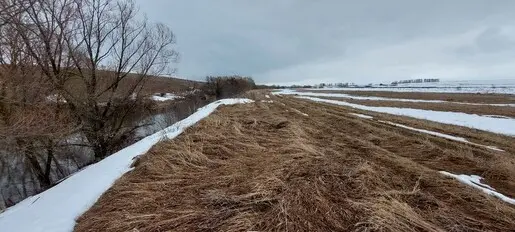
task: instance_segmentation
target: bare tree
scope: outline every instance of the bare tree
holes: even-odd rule
[[[51,173],[53,167],[59,166],[54,154],[55,144],[74,131],[77,123],[72,120],[68,110],[63,110],[61,106],[47,101],[46,97],[52,90],[52,86],[40,73],[39,69],[34,66],[34,60],[29,54],[16,25],[11,22],[19,20],[23,15],[18,13],[7,17],[9,22],[0,26],[0,146],[1,169],[0,178],[1,189],[5,189],[5,182],[9,183],[9,189],[15,188],[15,184],[21,184],[23,189],[17,199],[25,197],[30,193],[48,188],[52,183]],[[15,201],[3,195],[3,190],[0,194],[8,206]],[[29,179],[37,179],[29,183],[24,183]],[[5,169],[3,165],[15,167]],[[20,159],[22,163],[15,161]]]
[[[134,1],[96,0],[28,0],[19,6],[24,12],[16,16],[10,16],[20,38],[33,62],[58,95],[64,98],[70,111],[80,121],[81,129],[95,153],[97,159],[101,159],[113,152],[128,135],[134,131],[135,127],[127,123],[127,119],[141,104],[139,95],[148,77],[166,73],[169,69],[171,63],[176,61],[177,53],[172,49],[175,42],[174,36],[169,28],[161,24],[150,24],[145,18],[140,19]]]
[[[7,24],[11,23],[11,18],[16,17],[26,10],[28,6],[32,5],[27,1],[29,0],[0,0],[0,26],[3,26]]]

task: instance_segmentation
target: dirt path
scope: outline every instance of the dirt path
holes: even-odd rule
[[[353,110],[348,108],[310,102],[289,97],[274,97],[273,103],[260,103],[224,107],[173,141],[162,142],[136,163],[133,171],[122,178],[85,214],[79,220],[75,231],[511,231],[515,230],[515,207],[439,174],[441,170],[462,174],[475,174],[486,177],[486,182],[503,194],[511,196],[515,195],[515,146],[514,139],[489,133],[471,133],[468,129],[394,116]],[[382,123],[377,120],[387,120],[412,126],[465,136],[470,139],[501,147],[508,152],[498,152],[476,146],[427,135]],[[376,118],[368,119],[356,117],[351,112],[368,114]]]

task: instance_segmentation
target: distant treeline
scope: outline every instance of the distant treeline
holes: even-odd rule
[[[395,81],[390,84],[394,85],[400,84],[415,83],[425,83],[440,82],[440,79],[410,79],[412,80],[407,80]]]
[[[323,83],[312,85],[293,85],[289,86],[273,85],[260,85],[256,86],[256,88],[265,89],[274,89],[295,88],[347,88],[368,87],[372,87],[375,85],[371,83],[366,85],[357,85],[354,83],[348,83],[340,82],[338,83]],[[440,79],[430,78],[426,78],[428,79],[417,79],[405,80],[395,81],[390,84],[387,84],[381,83],[377,85],[381,86],[395,86],[399,84],[416,83],[429,83],[440,82]]]
[[[256,88],[259,89],[279,89],[296,88],[313,88],[313,86],[309,85],[293,85],[289,86],[281,85],[257,85]]]

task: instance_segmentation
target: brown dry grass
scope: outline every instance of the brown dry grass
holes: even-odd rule
[[[349,115],[348,112],[359,112],[347,108],[309,102],[287,97],[273,99],[275,103],[259,103],[224,107],[174,140],[160,143],[138,161],[134,170],[121,178],[88,212],[79,218],[75,231],[511,231],[515,230],[515,207],[440,175],[437,171],[444,170],[457,173],[475,174],[496,173],[487,177],[487,183],[508,195],[515,193],[515,186],[510,180],[515,180],[515,157],[508,153],[494,152],[473,146],[424,135]],[[477,137],[497,142],[501,137],[487,133],[480,133]],[[503,145],[502,149],[513,150],[513,139]],[[405,119],[381,115],[393,121]],[[406,120],[406,124],[422,123]],[[502,162],[504,168],[494,168]],[[452,128],[457,131],[464,130],[458,127]]]
[[[438,100],[447,101],[462,102],[477,103],[500,104],[511,104],[515,103],[515,95],[503,94],[485,94],[463,93],[437,93],[415,92],[400,92],[378,91],[352,91],[330,90],[309,90],[309,92],[334,93],[343,93],[356,96],[369,96],[391,98],[413,99],[426,100]],[[301,89],[298,91],[307,91]]]
[[[146,78],[142,92],[143,95],[151,95],[157,93],[174,93],[187,91],[193,88],[200,88],[202,84],[201,82],[183,79],[158,76],[151,76]],[[39,97],[43,99],[53,93],[52,85],[36,70],[26,72],[31,74],[28,76],[16,77],[7,73],[6,66],[0,65],[0,83],[4,82],[7,80],[14,83],[16,87],[21,87],[20,91],[26,91],[28,90],[34,92],[37,88]],[[85,95],[86,89],[85,82],[78,77],[73,77],[65,82],[65,89],[66,89],[77,97],[81,97]],[[137,85],[139,80],[137,74],[130,74],[120,82],[116,94],[120,96],[124,96],[131,91],[134,85]],[[115,77],[114,73],[107,71],[98,71],[98,88],[103,90],[114,83]],[[101,98],[106,98],[108,94],[104,94]]]
[[[157,93],[176,93],[190,90],[192,88],[200,86],[199,82],[168,77],[147,77],[145,80],[143,89],[141,91],[141,95],[151,95]],[[120,82],[116,95],[121,96],[126,96],[138,82],[139,80],[137,76],[131,74]],[[83,81],[77,78],[73,78],[67,81],[66,86],[67,89],[78,96],[84,96],[86,89],[86,87]],[[108,86],[112,85],[114,79],[113,75],[107,72],[100,73],[101,77],[99,80],[99,90],[104,89]],[[107,98],[108,94],[104,94],[100,99]]]

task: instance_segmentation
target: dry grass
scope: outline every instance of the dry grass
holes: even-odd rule
[[[144,82],[141,92],[142,95],[151,95],[157,93],[176,93],[190,90],[190,88],[199,87],[201,83],[193,81],[174,78],[166,77],[147,77]],[[137,84],[139,87],[139,78],[135,75],[131,74],[120,82],[116,95],[119,96],[126,96]],[[78,96],[84,96],[86,86],[85,86],[84,82],[78,78],[72,78],[66,82],[66,87],[67,89]],[[98,74],[102,75],[99,81],[99,89],[103,90],[114,83],[114,75],[108,72]],[[107,98],[108,94],[103,94],[100,99]]]
[[[336,93],[343,93],[356,96],[362,96],[366,97],[369,96],[391,98],[411,99],[428,100],[438,100],[447,101],[462,102],[477,103],[500,104],[511,104],[515,103],[515,95],[501,94],[485,94],[463,93],[436,93],[414,92],[400,92],[378,91],[352,91],[330,90],[309,90],[309,92]]]
[[[515,193],[515,186],[508,180],[515,179],[515,158],[511,154],[495,152],[439,138],[418,135],[373,121],[350,116],[347,108],[314,103],[286,97],[274,98],[272,104],[259,103],[224,107],[174,140],[160,143],[138,161],[134,170],[121,178],[88,212],[78,219],[77,231],[511,231],[515,230],[515,207],[438,174],[439,170],[480,175],[490,171],[504,177],[494,180],[490,176],[486,181],[494,187],[506,186],[498,189],[507,195]],[[493,170],[502,161],[505,167]],[[308,117],[297,112],[307,113]],[[485,137],[494,135],[480,134]]]
[[[0,65],[0,79],[0,83],[7,81],[13,82],[13,85],[20,88],[18,91],[27,91],[28,88],[30,92],[36,92],[41,99],[45,99],[48,96],[53,93],[52,85],[37,70],[26,71],[28,76],[17,77],[8,73],[5,66]],[[201,82],[193,81],[184,79],[156,76],[150,76],[145,79],[144,86],[142,90],[142,95],[151,95],[157,93],[176,93],[190,90],[193,88],[200,88],[202,84]],[[66,89],[77,97],[81,97],[85,95],[86,89],[85,82],[78,77],[72,77],[65,82],[65,89]],[[126,96],[133,87],[139,83],[139,77],[135,74],[130,74],[120,82],[116,94],[120,96]],[[99,71],[97,74],[99,90],[103,90],[115,82],[115,74],[108,71]],[[104,94],[101,98],[106,98],[108,94]]]

